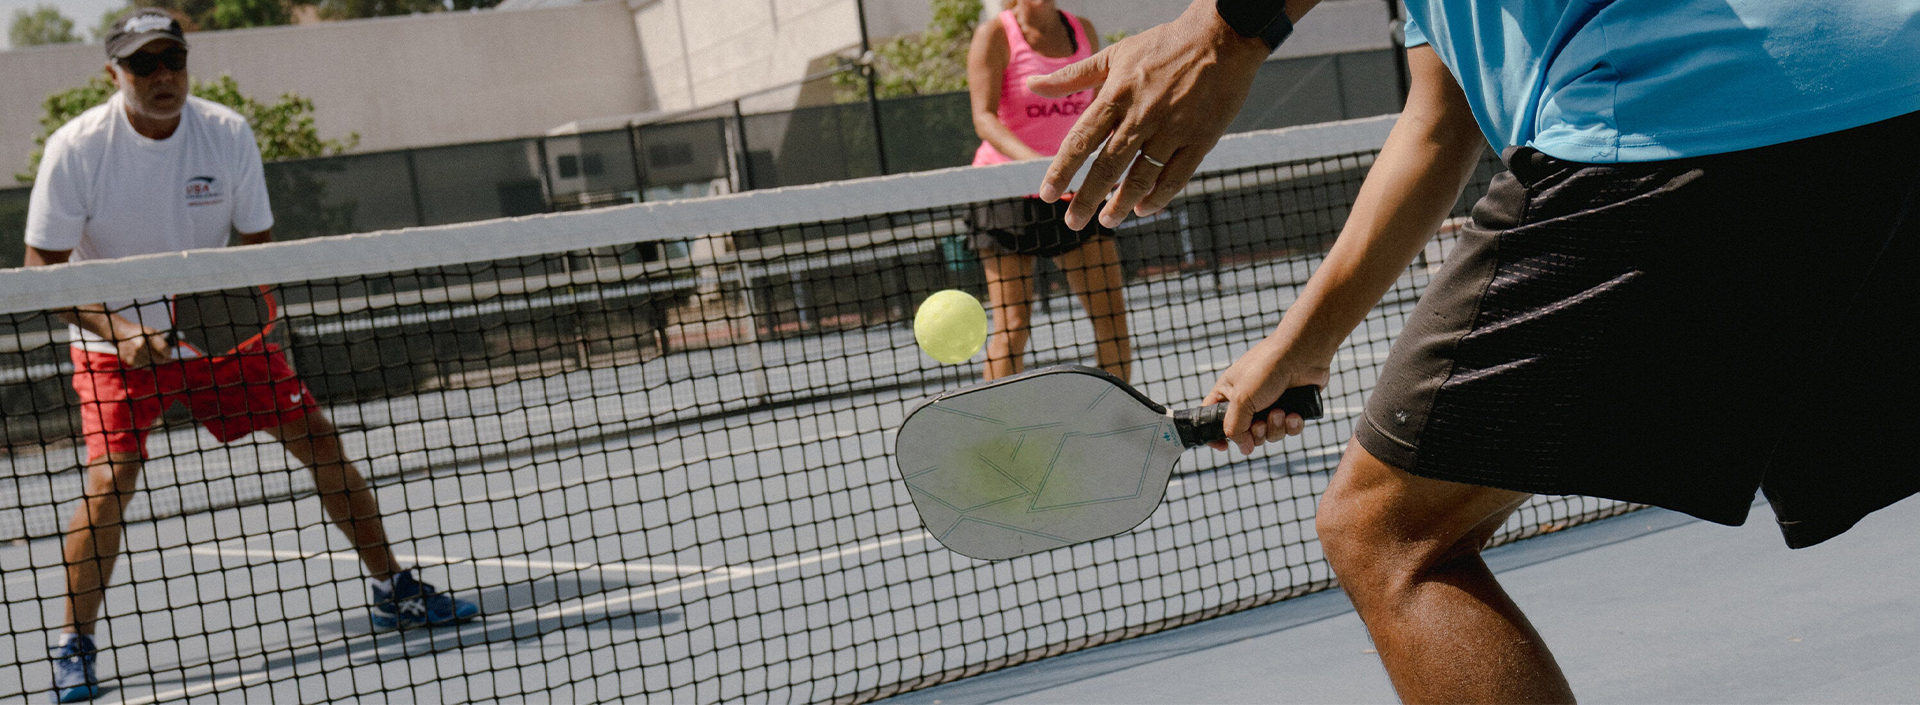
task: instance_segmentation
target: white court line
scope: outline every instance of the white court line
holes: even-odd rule
[[[570,616],[614,606],[627,605],[644,600],[721,582],[794,568],[881,549],[900,544],[924,541],[931,538],[931,534],[924,531],[918,531],[909,535],[847,548],[806,558],[796,559],[751,569],[736,568],[715,576],[696,581],[684,581],[671,586],[586,603],[570,608],[555,608],[539,614],[535,619],[545,619]]]
[[[596,475],[572,479],[562,479],[528,487],[517,486],[506,490],[485,495],[482,500],[493,502],[523,499],[530,495],[607,480],[665,470],[685,468],[696,462],[708,462],[737,457],[750,453],[767,452],[787,447],[793,441],[775,440],[755,446],[743,452],[738,449],[730,448],[698,457],[682,457],[673,463],[634,467],[624,470],[603,472]],[[797,438],[797,445],[809,445],[871,433],[884,433],[878,429],[855,429],[832,434],[826,434]]]
[[[129,565],[164,559],[168,555],[197,548],[189,545],[182,545],[156,550],[123,551],[119,561],[120,565]],[[57,577],[64,579],[65,564],[55,564],[51,565],[32,567],[28,575],[7,580],[2,584],[7,587],[34,583],[39,580]],[[240,537],[221,540],[207,548],[217,547],[221,544],[265,540],[268,536]],[[42,571],[53,573],[57,571],[58,575],[39,575]],[[64,531],[61,537],[64,542]]]
[[[160,701],[181,699],[204,693],[236,686],[245,687],[256,685],[261,681],[270,677],[270,673],[265,670],[256,673],[244,674],[194,686],[187,687],[161,693],[150,694],[139,698],[128,699],[119,701],[124,705],[143,705]]]
[[[624,604],[724,581],[803,566],[907,543],[924,541],[933,537],[926,532],[920,531],[901,537],[855,546],[840,550],[753,569],[725,568],[716,569],[717,575],[695,582],[683,582],[670,587],[584,604],[574,608],[550,610],[536,616],[536,620],[567,616],[618,604]],[[234,676],[211,682],[121,701],[129,705],[145,705],[159,701],[179,699],[226,688],[252,686],[272,675],[269,671]],[[280,554],[275,557],[298,558],[334,558],[338,553],[310,553],[294,551],[260,550],[243,550],[253,554]]]
[[[444,565],[467,564],[506,568],[541,569],[568,572],[585,571],[685,575],[734,570],[724,567],[636,562],[610,563],[583,563],[494,558],[481,558],[395,553],[396,561],[418,565]],[[204,555],[236,556],[282,560],[303,560],[320,559],[350,562],[360,562],[357,553],[350,551],[306,551],[271,549],[223,549],[205,547],[192,549],[194,553]]]

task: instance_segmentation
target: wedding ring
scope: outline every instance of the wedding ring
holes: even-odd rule
[[[1163,168],[1167,165],[1165,163],[1155,159],[1143,152],[1139,155],[1141,159],[1157,168]]]

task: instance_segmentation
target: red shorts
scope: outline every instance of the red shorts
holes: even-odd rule
[[[146,434],[159,416],[174,403],[182,401],[215,438],[226,443],[258,430],[279,426],[300,419],[317,406],[309,390],[295,374],[277,345],[269,344],[261,351],[237,354],[214,363],[204,359],[181,360],[143,369],[125,369],[116,355],[70,349],[75,368],[73,386],[78,393],[89,462],[109,453],[137,453],[146,458]]]

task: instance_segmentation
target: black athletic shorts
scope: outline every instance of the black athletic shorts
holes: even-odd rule
[[[1049,204],[1035,196],[987,202],[975,205],[966,214],[966,223],[974,232],[972,246],[977,251],[990,254],[1016,254],[1053,258],[1072,251],[1098,235],[1112,236],[1114,231],[1093,220],[1083,230],[1075,231],[1065,226],[1064,217],[1070,202],[1065,199]]]
[[[1847,131],[1738,153],[1649,163],[1587,164],[1556,159],[1524,147],[1503,154],[1509,171],[1498,175],[1393,347],[1355,436],[1373,456],[1418,476],[1533,493],[1589,495],[1661,506],[1722,524],[1743,524],[1757,487],[1770,499],[1790,547],[1805,547],[1841,534],[1866,514],[1920,491],[1920,213],[1920,112]]]

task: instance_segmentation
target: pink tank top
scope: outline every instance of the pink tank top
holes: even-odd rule
[[[1072,28],[1075,50],[1071,56],[1056,58],[1044,56],[1029,45],[1012,9],[998,14],[1010,51],[1009,61],[1003,77],[997,116],[1022,142],[1042,154],[1051,156],[1055,153],[1081,112],[1091,101],[1093,92],[1085,91],[1058,99],[1042,97],[1027,90],[1025,77],[1048,74],[1092,55],[1092,50],[1080,19],[1062,11]],[[994,164],[1013,161],[984,140],[976,152],[973,165]]]

